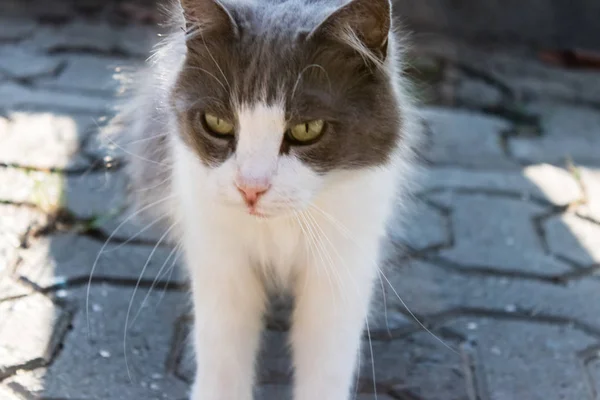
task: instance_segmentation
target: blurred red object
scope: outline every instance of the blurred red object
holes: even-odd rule
[[[567,49],[563,50],[549,50],[540,52],[539,57],[543,62],[567,68],[580,69],[593,69],[600,70],[600,52],[596,51],[579,49]]]

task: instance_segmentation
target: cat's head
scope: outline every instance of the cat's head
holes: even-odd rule
[[[334,0],[180,0],[187,23],[187,55],[173,94],[173,104],[178,116],[181,139],[196,156],[205,176],[204,189],[211,198],[257,215],[274,216],[306,208],[332,180],[353,170],[379,167],[388,163],[400,139],[402,117],[394,89],[394,69],[390,61],[391,16],[389,0],[356,0],[343,4]]]

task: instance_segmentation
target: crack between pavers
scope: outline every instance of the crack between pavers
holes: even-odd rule
[[[555,285],[563,285],[563,274],[555,275],[547,275],[515,269],[496,268],[489,266],[463,265],[447,259],[441,256],[425,254],[417,256],[416,258],[452,272],[467,276],[472,276],[491,277],[517,279],[533,281]]]
[[[138,280],[138,278],[129,278],[105,276],[95,276],[91,278],[88,276],[80,276],[66,279],[64,282],[45,287],[41,287],[30,281],[25,277],[18,277],[23,282],[34,286],[36,291],[42,294],[51,295],[60,290],[73,289],[83,287],[87,287],[88,284],[95,285],[109,285],[118,287],[135,288],[136,286],[141,289],[155,289],[160,287],[164,290],[172,292],[187,292],[190,288],[189,284],[185,283],[181,283],[162,280],[146,279]]]
[[[529,312],[521,310],[510,312],[502,310],[476,307],[457,307],[452,309],[422,317],[422,321],[428,325],[425,326],[437,326],[459,318],[469,317],[488,318],[498,320],[504,320],[519,321],[533,323],[542,323],[552,325],[565,326],[569,326],[593,337],[600,337],[600,328],[573,318],[548,314]]]
[[[448,191],[461,195],[484,195],[492,197],[496,197],[529,202],[544,207],[552,207],[558,210],[562,211],[568,206],[554,204],[550,201],[538,195],[514,191],[498,189],[474,188],[470,188],[446,186],[435,186],[419,192],[418,191],[417,196],[427,196]]]
[[[99,163],[77,168],[58,168],[54,167],[50,168],[45,168],[33,166],[12,163],[10,164],[0,162],[0,169],[12,169],[27,172],[39,172],[49,174],[58,174],[66,176],[73,176],[77,177],[86,174],[100,172],[108,172],[117,171],[122,167],[122,163],[116,162],[108,168],[103,161]],[[87,158],[83,152],[82,155]]]
[[[80,46],[59,45],[48,48],[46,51],[50,55],[91,55],[109,57],[120,58],[130,60],[144,61],[145,57],[144,56],[132,54],[116,47],[106,50],[100,49],[90,46]]]

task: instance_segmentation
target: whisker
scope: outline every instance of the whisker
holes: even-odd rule
[[[121,146],[109,137],[105,138],[113,145],[118,148],[125,153],[143,161],[158,165],[165,167],[171,167],[170,165],[146,158],[138,155],[129,151]]]
[[[123,242],[113,248],[102,251],[100,254],[110,253],[118,250],[131,242],[141,235],[141,234],[149,229],[156,224],[161,220],[168,217],[169,216],[166,212],[165,214],[157,218],[153,221],[145,226],[136,233]]]
[[[124,357],[127,373],[130,381],[132,381],[131,375],[128,362],[127,349],[127,332],[130,327],[129,322],[130,313],[132,308],[136,293],[138,289],[143,278],[143,276],[150,262],[158,247],[162,242],[174,228],[176,224],[172,224],[168,231],[167,229],[153,248],[146,261],[143,267],[139,277],[137,281],[130,301],[127,310],[124,328],[124,338],[123,343]]]
[[[167,265],[169,261],[174,255],[178,251],[179,245],[176,245],[171,251],[163,263],[151,285],[144,298],[137,312],[133,318],[130,325],[133,326],[135,323],[145,305],[157,283],[163,271]]]
[[[86,294],[86,318],[87,322],[88,334],[89,336],[91,333],[91,329],[89,315],[89,301],[91,286],[93,280],[93,276],[99,260],[106,247],[122,226],[123,226],[133,218],[139,214],[150,208],[162,203],[173,198],[176,195],[171,195],[147,205],[141,208],[133,213],[119,224],[113,231],[109,236],[101,248],[93,263],[88,282]]]

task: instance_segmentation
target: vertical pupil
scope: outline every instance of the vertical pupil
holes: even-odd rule
[[[305,123],[305,130],[307,134],[309,131],[309,124],[307,123]]]

